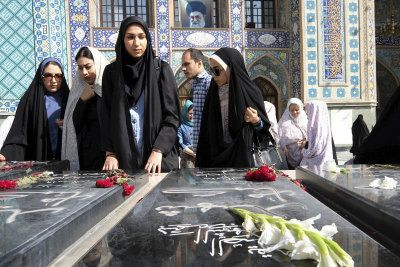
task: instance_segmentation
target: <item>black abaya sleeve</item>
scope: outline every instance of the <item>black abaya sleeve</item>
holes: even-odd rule
[[[75,107],[73,115],[73,122],[76,134],[77,135],[79,135],[82,130],[82,128],[84,124],[86,116],[87,105],[87,101],[83,101],[80,97]]]
[[[102,141],[101,147],[103,151],[115,152],[112,145],[112,141],[109,129],[110,129],[111,103],[112,105],[113,96],[112,84],[113,82],[112,73],[113,68],[111,67],[115,64],[110,64],[105,67],[102,80],[102,94],[100,107],[101,133],[101,143]]]
[[[180,121],[180,109],[177,85],[171,68],[166,62],[162,62],[161,71],[159,81],[159,88],[162,108],[162,112],[163,116],[160,130],[154,143],[154,146],[164,152],[168,152],[171,151],[177,139],[177,132],[179,127]]]

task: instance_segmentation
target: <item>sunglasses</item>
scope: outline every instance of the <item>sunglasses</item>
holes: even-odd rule
[[[211,67],[211,72],[216,76],[220,76],[222,70],[220,68],[216,67],[212,68]]]
[[[50,73],[46,73],[42,75],[43,80],[50,81],[51,81],[54,77],[57,82],[58,82],[63,78],[63,74],[56,74],[54,75]]]

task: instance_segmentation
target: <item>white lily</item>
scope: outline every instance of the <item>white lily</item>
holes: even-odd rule
[[[260,229],[262,232],[258,242],[259,245],[264,248],[268,246],[268,245],[275,244],[281,239],[281,232],[275,225],[271,225],[266,219],[262,220]]]
[[[383,181],[382,182],[380,186],[380,188],[385,189],[395,189],[397,185],[397,181],[392,178],[385,176]]]

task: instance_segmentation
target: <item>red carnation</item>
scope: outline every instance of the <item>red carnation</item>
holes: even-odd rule
[[[3,190],[13,189],[17,185],[15,181],[6,180],[2,181],[0,179],[0,190],[5,191]]]
[[[246,173],[245,178],[247,181],[252,181],[253,179],[253,173],[254,172],[250,171]]]
[[[135,187],[133,186],[135,185],[129,186],[126,182],[122,184],[123,190],[123,195],[128,196],[131,194]]]
[[[114,184],[114,182],[109,180],[110,179],[105,179],[103,180],[97,180],[96,183],[96,187],[99,188],[105,188],[112,187]]]

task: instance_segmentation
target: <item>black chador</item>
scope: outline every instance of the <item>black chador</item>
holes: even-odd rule
[[[44,86],[42,78],[44,66],[50,61],[55,62],[62,68],[58,60],[50,58],[43,61],[39,66],[33,80],[24,95],[21,99],[17,109],[14,121],[5,141],[2,149],[0,153],[5,156],[8,161],[12,160],[21,161],[32,160],[39,161],[43,161],[55,159],[60,159],[61,153],[61,141],[62,131],[58,128],[57,139],[57,148],[53,152],[49,132],[49,123],[56,123],[53,121],[49,122],[47,116],[45,94],[49,94]],[[64,114],[69,92],[68,86],[64,77],[61,78],[61,86],[57,92],[61,97],[61,113],[59,118],[63,119]]]
[[[177,85],[172,71],[169,64],[156,58],[152,47],[150,33],[146,24],[140,17],[127,17],[122,21],[115,49],[116,53],[116,61],[107,66],[103,75],[103,93],[101,109],[102,129],[102,149],[116,154],[120,168],[128,170],[140,168],[144,168],[153,149],[156,148],[163,153],[161,172],[165,172],[178,167],[178,154],[175,146],[180,119],[180,112]],[[145,53],[140,58],[134,58],[127,53],[124,44],[124,38],[127,28],[133,24],[140,24],[146,33],[147,45]],[[144,95],[144,107],[142,151],[139,151],[132,127],[129,108],[134,107],[143,93]],[[158,67],[157,61],[160,63]]]
[[[255,136],[260,139],[268,135],[268,131],[270,124],[265,109],[262,95],[260,90],[257,86],[250,78],[245,68],[243,57],[236,49],[230,48],[221,48],[214,53],[228,66],[230,75],[229,82],[229,93],[228,124],[230,136],[232,137],[232,142],[228,144],[224,142],[221,113],[221,108],[219,94],[219,88],[214,79],[211,82],[209,90],[204,104],[200,131],[196,157],[196,166],[203,167],[249,167],[254,165],[251,152]],[[263,129],[258,133],[251,124],[244,121],[244,118],[247,107],[251,107],[255,109],[263,123]]]

